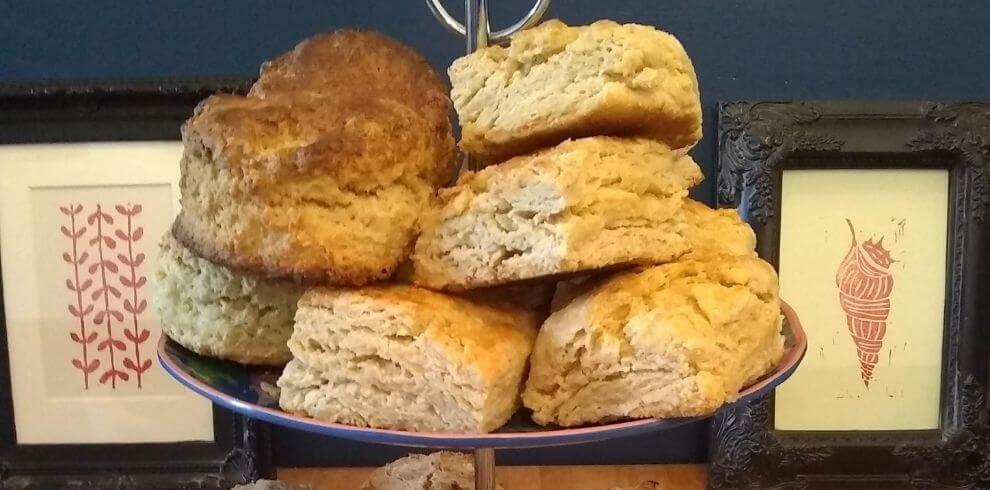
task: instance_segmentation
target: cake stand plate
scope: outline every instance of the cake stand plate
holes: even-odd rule
[[[496,448],[524,448],[580,444],[671,429],[699,419],[691,418],[636,420],[571,428],[541,427],[532,422],[526,409],[520,410],[510,422],[496,432],[487,434],[463,433],[426,433],[358,427],[312,419],[283,412],[279,409],[275,385],[281,369],[251,367],[201,356],[187,350],[163,336],[159,345],[158,355],[163,368],[183,385],[223,407],[246,416],[278,425],[323,435],[374,443],[416,447],[463,449]],[[785,354],[775,369],[759,381],[743,390],[735,403],[741,403],[768,393],[790,376],[803,358],[807,347],[806,336],[794,311],[781,301],[781,307],[784,318]]]

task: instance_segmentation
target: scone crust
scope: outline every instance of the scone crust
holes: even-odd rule
[[[522,351],[528,352],[536,335],[536,315],[528,310],[498,307],[436,292],[415,286],[399,285],[372,285],[357,290],[334,288],[314,288],[307,291],[299,301],[299,307],[333,308],[339,301],[379,303],[384,306],[401,309],[413,319],[411,335],[426,335],[432,343],[442,348],[448,355],[459,363],[472,366],[486,383],[495,383],[503,373],[507,359]]]
[[[512,36],[510,47],[492,46],[456,60],[448,70],[453,85],[452,96],[462,129],[461,148],[484,162],[493,163],[568,139],[597,135],[638,136],[657,139],[675,148],[690,147],[701,138],[701,114],[698,82],[690,59],[676,38],[652,27],[632,24],[621,25],[609,20],[598,21],[588,26],[570,27],[557,20],[551,20]]]
[[[413,256],[413,282],[430,288],[459,291],[572,272],[636,264],[649,265],[673,260],[689,251],[679,210],[689,189],[703,178],[699,166],[682,150],[672,150],[662,143],[642,138],[593,137],[566,141],[559,145],[460,176],[455,186],[439,191],[439,205],[424,216]]]
[[[699,202],[686,198],[682,211],[687,225],[685,233],[692,249],[684,258],[702,259],[726,255],[731,256],[755,256],[756,237],[751,227],[742,220],[737,210],[733,209],[713,209]]]
[[[268,98],[288,94],[311,93],[319,95],[331,95],[348,92],[375,98],[392,98],[420,111],[444,134],[450,134],[451,101],[448,96],[449,86],[444,79],[419,52],[378,31],[358,29],[341,29],[333,32],[315,35],[301,42],[292,50],[262,65],[259,77],[249,92],[249,97]]]
[[[531,360],[531,369],[523,396],[524,405],[533,410],[536,423],[569,426],[629,418],[707,416],[778,363],[784,351],[776,274],[770,265],[755,257],[724,257],[711,261],[682,261],[613,276],[554,312],[541,328]]]
[[[301,287],[291,282],[269,280],[239,273],[196,256],[167,233],[160,244],[159,265],[153,284],[152,302],[159,314],[162,330],[174,341],[198,354],[249,364],[284,365],[292,357],[286,343],[291,334],[296,304],[303,291]]]
[[[358,289],[314,288],[301,299],[292,336],[288,343],[294,357],[278,380],[282,410],[349,425],[427,432],[489,432],[503,425],[520,406],[519,396],[538,321],[529,312],[493,307],[408,285],[380,285]]]
[[[389,276],[411,248],[417,216],[432,202],[436,188],[448,179],[452,168],[449,135],[439,135],[425,118],[402,102],[341,94],[331,96],[300,94],[262,99],[220,95],[206,99],[182,128],[185,150],[182,160],[182,210],[173,228],[175,237],[199,255],[217,263],[271,277],[290,277],[302,281],[358,285]]]

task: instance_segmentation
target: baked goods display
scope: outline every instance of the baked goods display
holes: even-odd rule
[[[507,47],[491,47],[457,60],[450,68],[453,103],[462,126],[461,148],[488,165],[452,180],[454,153],[445,83],[418,54],[381,34],[347,30],[315,37],[265,65],[248,96],[216,95],[203,102],[183,128],[181,212],[163,246],[159,301],[168,336],[197,353],[245,362],[287,363],[278,380],[280,408],[287,413],[352,426],[437,433],[484,433],[498,430],[524,405],[538,424],[571,426],[627,419],[709,415],[775,366],[784,352],[776,273],[755,255],[755,235],[734,211],[711,209],[687,196],[704,176],[687,151],[700,137],[701,112],[697,81],[689,58],[674,37],[650,27],[603,21],[579,28],[552,21],[515,35]],[[400,488],[403,482],[421,482],[461,456],[416,457],[382,470],[367,488]]]
[[[569,426],[634,418],[665,418],[709,415],[774,366],[784,352],[776,273],[768,264],[755,257],[722,257],[715,260],[700,261],[688,260],[617,274],[580,295],[550,316],[541,328],[531,360],[531,368],[523,396],[525,406],[532,410],[536,423]]]
[[[474,471],[474,464],[470,455],[456,452],[441,451],[426,455],[414,454],[404,457],[375,470],[367,482],[362,486],[360,490],[407,490],[411,489],[426,490],[470,490],[475,488]],[[502,485],[496,485],[497,489],[502,489]]]
[[[288,344],[294,356],[278,381],[282,409],[324,420],[360,426],[429,432],[489,432],[503,425],[520,406],[520,393],[527,361],[536,335],[536,319],[527,312],[498,308],[408,285],[391,285],[349,289],[310,289],[300,301],[293,333]]]
[[[453,85],[452,96],[462,129],[461,148],[485,162],[492,163],[544,147],[549,147],[567,139],[598,135],[637,136],[655,139],[675,148],[691,147],[701,138],[701,114],[698,84],[691,61],[681,44],[671,35],[649,26],[630,24],[622,25],[604,19],[588,26],[570,27],[557,20],[551,20],[513,36],[509,47],[491,46],[456,60],[448,71]]]
[[[170,234],[165,234],[160,244],[159,267],[155,274],[152,302],[158,311],[163,332],[182,346],[198,354],[250,364],[280,365],[292,358],[286,343],[291,334],[296,305],[303,292],[303,287],[286,281],[272,280],[240,273],[197,256],[173,238]]]

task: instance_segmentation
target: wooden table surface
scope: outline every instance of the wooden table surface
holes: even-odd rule
[[[604,490],[619,486],[633,486],[641,482],[651,480],[659,482],[663,490],[699,490],[705,488],[707,480],[704,465],[631,465],[627,466],[507,466],[498,468],[498,477],[505,490]],[[343,490],[358,489],[374,468],[282,468],[277,471],[279,480],[295,483],[308,484],[319,490]]]

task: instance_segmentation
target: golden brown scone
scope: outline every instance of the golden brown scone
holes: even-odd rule
[[[375,98],[393,98],[421,112],[435,129],[440,137],[451,137],[450,116],[451,102],[448,96],[449,87],[445,80],[419,52],[382,33],[369,30],[343,29],[331,33],[319,34],[302,41],[292,50],[262,65],[260,76],[249,93],[250,97],[269,98],[287,94],[309,93],[319,95],[338,96],[342,93]]]
[[[213,96],[202,103],[183,127],[185,150],[181,163],[181,211],[173,230],[175,237],[199,255],[214,262],[271,277],[291,277],[307,281],[357,285],[387,277],[407,255],[414,238],[417,219],[429,206],[437,187],[447,180],[453,163],[449,158],[449,135],[438,135],[431,123],[409,105],[392,99],[351,96],[322,96],[305,93],[260,99],[227,95]]]
[[[528,358],[536,332],[537,323],[532,313],[490,306],[412,286],[386,285],[351,289],[313,288],[300,299],[293,333],[288,344],[294,356],[279,379],[281,408],[289,412],[303,414],[323,420],[360,426],[427,432],[490,432],[503,425],[520,406],[519,395]]]
[[[457,59],[448,70],[452,83],[452,96],[462,130],[461,148],[485,162],[493,163],[568,139],[596,135],[636,136],[657,139],[675,149],[692,146],[701,138],[701,114],[698,84],[692,64],[680,43],[672,36],[649,26],[630,24],[622,25],[604,19],[588,26],[570,27],[555,19],[513,35],[509,47],[493,46]]]
[[[779,362],[784,350],[776,273],[770,265],[754,256],[742,257],[723,257],[716,261],[683,261],[619,274],[572,300],[568,305],[554,312],[542,326],[532,355],[530,372],[523,395],[524,405],[532,410],[536,423],[569,426],[631,418],[708,416]]]
[[[629,264],[652,264],[670,261],[689,251],[680,210],[689,189],[703,178],[699,167],[685,152],[672,150],[655,140],[607,137],[593,137],[563,142],[557,146],[460,176],[455,186],[440,191],[441,205],[424,216],[413,256],[413,281],[423,286],[454,291],[499,285],[521,280]]]
[[[701,258],[726,255],[735,256],[755,255],[756,237],[751,227],[741,219],[736,209],[713,209],[699,202],[687,198],[682,209],[687,226],[685,233],[692,250],[684,258]]]

